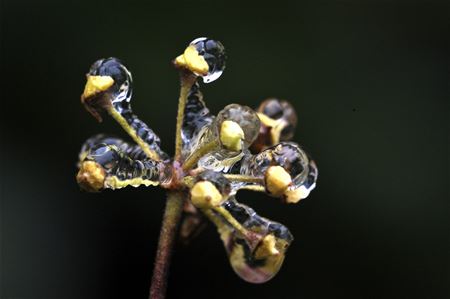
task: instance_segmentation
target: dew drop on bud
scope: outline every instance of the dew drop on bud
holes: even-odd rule
[[[285,169],[292,179],[292,185],[288,188],[290,189],[293,202],[308,196],[311,190],[315,189],[318,173],[317,166],[310,158],[303,149],[300,148],[297,144],[290,142],[282,142],[282,143],[267,149],[258,154],[247,159],[242,163],[240,171],[241,174],[259,177],[264,176],[270,166],[277,165]],[[293,194],[295,190],[297,192]]]
[[[219,131],[221,126],[224,121],[232,121],[238,124],[244,133],[243,144],[244,149],[248,148],[255,140],[259,134],[260,126],[260,121],[255,111],[249,107],[236,104],[232,104],[225,107],[218,115],[216,121]]]
[[[294,133],[297,125],[297,116],[294,107],[287,101],[274,98],[270,98],[261,103],[261,104],[257,110],[257,112],[264,114],[275,122],[274,124],[276,127],[274,133],[280,135],[276,137],[280,141],[287,141],[293,138]]]
[[[225,68],[225,59],[226,61],[225,49],[221,42],[211,39],[205,37],[201,37],[194,40],[189,44],[194,46],[200,55],[204,58],[208,65],[209,69],[207,75],[203,76],[202,75],[204,83],[209,83],[214,81],[220,77],[223,72]]]

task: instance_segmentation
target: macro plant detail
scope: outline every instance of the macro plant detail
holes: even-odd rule
[[[287,250],[294,238],[284,225],[260,216],[251,208],[237,201],[237,193],[241,190],[264,192],[284,203],[296,203],[307,197],[316,184],[318,170],[313,160],[298,144],[291,142],[297,123],[297,117],[292,105],[286,101],[273,98],[263,101],[256,110],[237,104],[229,104],[214,117],[207,108],[200,90],[199,77],[207,84],[221,77],[225,67],[225,49],[220,42],[206,38],[198,38],[191,42],[181,55],[174,59],[173,64],[180,74],[181,85],[176,126],[175,154],[173,158],[162,150],[160,138],[141,120],[131,110],[132,86],[132,75],[117,58],[100,59],[93,64],[86,76],[87,80],[81,99],[82,104],[98,121],[102,121],[102,114],[108,114],[129,134],[134,143],[130,143],[115,137],[101,134],[90,138],[83,144],[79,156],[77,182],[84,191],[97,192],[106,189],[117,189],[129,186],[159,186],[168,190],[168,194],[150,291],[150,298],[163,298],[165,294],[167,275],[173,243],[178,230],[182,239],[188,240],[198,233],[204,215],[216,226],[234,271],[244,280],[253,283],[263,283],[275,276],[282,265]]]

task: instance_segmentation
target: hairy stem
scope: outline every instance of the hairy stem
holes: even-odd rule
[[[183,209],[183,194],[179,192],[168,192],[168,197],[162,223],[157,251],[149,296],[150,299],[163,299],[165,296],[167,285],[167,279],[171,256],[174,243],[178,231],[178,227]]]
[[[176,127],[175,153],[175,160],[179,162],[181,158],[182,144],[182,137],[181,137],[183,121],[184,121],[184,115],[186,103],[189,92],[191,88],[195,82],[196,76],[190,72],[181,69],[180,74],[181,87],[180,91],[178,107]]]
[[[150,299],[164,299],[167,287],[167,279],[172,251],[183,209],[183,193],[174,191],[168,193],[168,197],[162,223],[152,279],[149,296]],[[180,70],[180,76],[181,86],[179,98],[176,127],[175,152],[175,161],[181,161],[182,143],[182,127],[184,119],[184,115],[187,99],[191,88],[195,82],[196,76],[191,72],[184,70]]]

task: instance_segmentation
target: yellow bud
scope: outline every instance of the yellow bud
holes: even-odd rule
[[[97,163],[93,161],[84,161],[81,166],[76,178],[78,183],[82,189],[92,192],[96,192],[103,188],[105,179],[105,172],[103,168]]]
[[[176,56],[175,63],[177,65],[183,67],[187,67],[187,64],[185,59],[184,54],[182,54],[177,57]]]
[[[214,185],[214,184],[208,181],[201,181],[196,183],[193,187],[190,192],[191,196],[191,200],[194,206],[198,208],[209,208],[213,206],[217,206],[221,204],[222,200],[222,196],[218,189]]]
[[[209,71],[209,67],[206,61],[203,56],[199,55],[198,51],[196,50],[195,46],[189,45],[185,50],[183,54],[178,56],[175,60],[175,64],[181,67],[187,68],[192,72],[201,75],[207,75],[208,71]]]
[[[226,120],[222,122],[220,130],[220,140],[224,147],[232,151],[240,151],[242,148],[242,140],[244,139],[245,135],[241,127],[235,122],[230,120]]]
[[[267,258],[267,257],[276,255],[280,254],[279,250],[276,247],[276,240],[274,235],[267,235],[262,239],[260,244],[257,248],[255,254],[255,258],[258,259]]]
[[[95,76],[88,75],[87,80],[83,94],[83,98],[88,98],[100,92],[106,91],[106,90],[114,84],[114,81],[112,77],[108,76]]]
[[[257,113],[258,116],[262,124],[268,127],[272,127],[276,126],[277,122],[277,121],[273,119],[262,113]]]
[[[258,116],[262,124],[270,128],[270,132],[271,142],[273,144],[278,144],[280,140],[280,136],[281,132],[284,127],[284,121],[282,120],[275,120],[262,113],[258,113]]]
[[[284,194],[286,203],[297,203],[302,199],[306,198],[309,194],[309,193],[305,188],[301,186],[301,187],[294,189],[288,189]]]
[[[265,176],[266,188],[272,195],[277,196],[281,196],[286,190],[292,181],[291,177],[283,167],[279,166],[272,166],[268,168]]]

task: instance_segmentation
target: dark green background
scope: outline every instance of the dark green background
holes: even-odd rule
[[[231,102],[254,106],[270,95],[291,100],[298,112],[299,124],[295,139],[313,155],[319,167],[318,188],[298,205],[285,206],[261,194],[243,193],[238,197],[266,217],[287,224],[295,238],[280,274],[265,285],[251,285],[240,280],[231,270],[217,233],[211,225],[188,247],[177,245],[169,283],[168,298],[450,298],[450,231],[448,131],[449,93],[449,6],[445,4],[390,1],[274,1],[270,4],[242,2],[187,1],[183,4],[128,1],[1,1],[1,6],[1,169],[1,298],[146,298],[164,203],[164,192],[158,189],[132,189],[92,194],[80,192],[75,180],[77,154],[82,143],[87,137],[100,132],[122,134],[118,125],[108,119],[100,125],[85,112],[79,101],[88,68],[97,58],[113,56],[121,58],[133,73],[135,85],[134,110],[161,136],[163,147],[172,153],[179,79],[170,62],[194,37],[207,36],[222,40],[228,52],[228,67],[220,80],[203,87],[206,101],[214,114]]]

